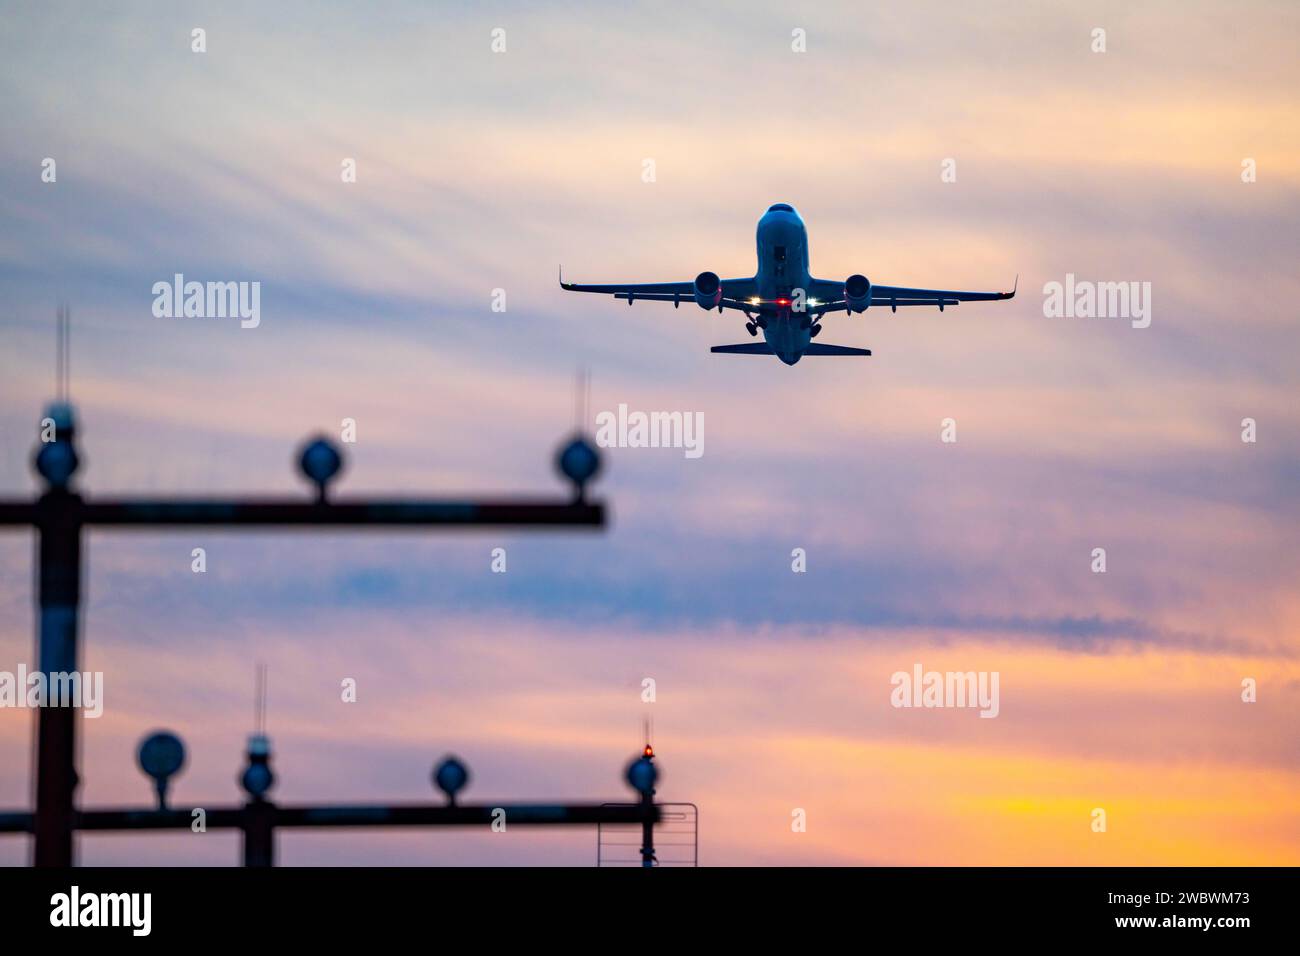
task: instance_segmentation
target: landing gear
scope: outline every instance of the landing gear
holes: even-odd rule
[[[822,329],[822,325],[819,324],[811,326],[810,338],[816,338]]]
[[[756,336],[758,328],[753,321],[751,321],[746,323],[746,329],[751,336]]]

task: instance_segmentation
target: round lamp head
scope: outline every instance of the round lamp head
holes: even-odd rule
[[[450,803],[455,803],[457,793],[467,785],[469,778],[469,772],[463,763],[454,756],[448,756],[441,761],[435,769],[433,779],[436,786],[445,793]]]
[[[308,443],[301,454],[300,467],[305,476],[317,486],[321,498],[324,498],[326,486],[339,472],[342,466],[342,456],[335,446],[326,438],[321,436]]]
[[[186,755],[183,743],[179,737],[169,731],[159,731],[148,736],[141,742],[138,752],[138,762],[141,769],[145,774],[155,779],[166,779],[178,773],[184,766]]]
[[[41,442],[34,459],[36,471],[53,488],[65,488],[78,467],[79,462],[74,443],[75,433],[75,415],[72,405],[66,402],[59,401],[48,405],[37,432]]]
[[[557,458],[557,466],[561,473],[576,486],[580,496],[585,485],[599,473],[601,465],[600,453],[582,435],[578,435],[560,449]]]
[[[143,772],[154,780],[160,809],[166,806],[166,796],[170,778],[179,772],[184,766],[186,757],[184,745],[180,738],[171,732],[159,731],[148,736],[140,744],[137,756],[139,766]]]
[[[644,797],[653,794],[658,775],[657,767],[649,757],[642,756],[631,763],[628,767],[626,777],[629,784]]]
[[[40,446],[35,458],[35,467],[38,473],[47,484],[55,488],[65,488],[78,468],[79,460],[73,444],[67,440],[57,440]]]
[[[270,756],[270,747],[269,740],[264,734],[253,734],[249,739],[247,755],[248,764],[241,778],[241,785],[254,800],[261,800],[274,784],[275,778],[269,764]]]

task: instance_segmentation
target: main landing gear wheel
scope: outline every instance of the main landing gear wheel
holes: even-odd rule
[[[752,322],[747,322],[745,327],[751,336],[756,336],[758,327]]]
[[[810,338],[816,338],[820,332],[822,328],[819,324],[811,326]]]

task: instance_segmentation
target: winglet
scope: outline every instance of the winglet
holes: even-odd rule
[[[1008,297],[1009,298],[1014,298],[1015,295],[1018,288],[1018,272],[1015,277],[1015,281],[1013,285],[1013,289]]]
[[[559,265],[558,269],[559,273],[559,283],[562,288],[564,287],[562,272],[562,265]]]

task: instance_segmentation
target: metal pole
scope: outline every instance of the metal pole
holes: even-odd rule
[[[57,673],[72,674],[78,670],[78,617],[81,565],[81,528],[78,517],[79,497],[57,488],[44,494],[38,503],[39,565],[38,599],[39,669],[45,676],[47,697],[38,715],[34,865],[41,867],[70,867],[73,862],[74,793],[78,782],[75,766],[76,744],[76,710],[71,701],[54,701],[48,697]]]
[[[654,820],[651,809],[654,803],[654,791],[652,790],[642,796],[642,806],[647,814],[642,825],[642,844],[641,851],[643,867],[653,867],[655,863],[654,838],[653,836]]]
[[[243,845],[243,867],[269,868],[274,866],[274,844],[275,808],[269,802],[259,800],[249,802],[244,808]]]

